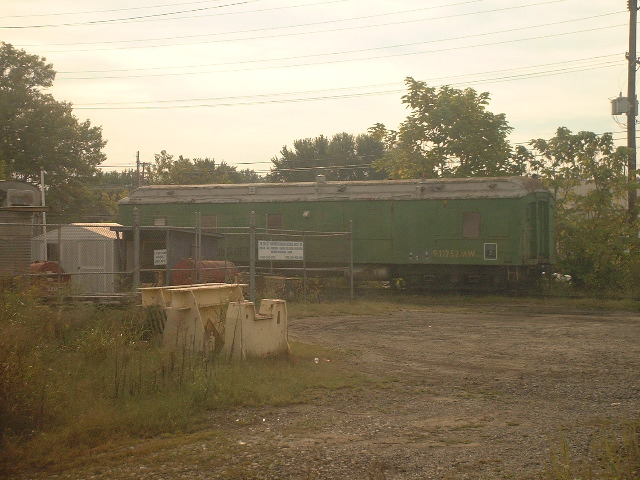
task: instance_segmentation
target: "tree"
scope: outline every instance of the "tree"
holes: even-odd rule
[[[41,169],[46,171],[46,182],[49,188],[48,203],[55,213],[83,212],[90,208],[91,203],[87,201],[87,183],[96,172],[97,166],[106,159],[102,151],[106,142],[102,139],[101,128],[91,126],[89,120],[81,122],[73,115],[71,103],[57,101],[43,90],[52,86],[55,76],[52,64],[46,64],[46,59],[15,49],[12,45],[2,42],[0,49],[0,166],[5,177],[23,181],[39,182]]]
[[[397,131],[387,130],[384,125],[379,123],[370,128],[369,132],[377,139],[386,142],[387,155],[375,164],[378,168],[387,172],[391,178],[414,178],[418,176],[439,177],[499,176],[524,173],[524,166],[516,162],[511,156],[511,148],[506,138],[512,129],[503,114],[494,114],[486,110],[490,98],[487,92],[478,94],[473,88],[461,90],[446,86],[438,89],[409,77],[405,80],[409,91],[401,100],[412,111]]]
[[[326,176],[328,180],[361,180],[386,178],[385,174],[378,171],[372,167],[372,162],[380,159],[384,154],[384,144],[369,133],[356,136],[344,132],[335,135],[330,139],[322,135],[317,137],[295,140],[293,144],[293,150],[284,145],[280,152],[280,156],[272,158],[273,167],[267,178],[271,181],[284,181],[288,182],[303,181],[314,181],[318,173]]]
[[[624,289],[631,282],[637,283],[639,253],[637,231],[637,225],[629,219],[626,203],[629,189],[638,187],[629,182],[626,173],[627,151],[626,147],[615,147],[611,133],[599,135],[592,132],[580,132],[575,134],[562,126],[551,140],[535,139],[530,142],[532,151],[520,146],[518,156],[529,163],[531,171],[539,175],[556,195],[556,231],[559,259],[558,267],[562,272],[570,274],[576,283],[598,292]]]
[[[96,199],[98,206],[96,215],[90,221],[109,219],[110,220],[117,218],[118,208],[117,202],[128,195],[137,185],[138,176],[136,171],[132,169],[128,169],[123,171],[98,171],[95,176],[91,188],[94,192],[97,198]]]
[[[180,156],[174,161],[174,156],[163,150],[155,156],[155,162],[148,177],[148,182],[156,184],[209,184],[248,183],[259,182],[260,178],[253,170],[238,171],[236,167],[228,165],[224,161],[219,163],[212,159],[206,158],[197,158],[193,160]]]

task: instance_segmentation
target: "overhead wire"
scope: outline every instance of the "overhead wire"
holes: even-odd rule
[[[381,84],[382,88],[375,92],[353,92],[336,95],[316,95],[311,98],[283,99],[276,100],[270,99],[266,95],[292,95],[291,91],[278,94],[265,94],[256,96],[226,97],[207,99],[189,99],[160,101],[155,103],[186,102],[195,100],[200,101],[219,101],[234,100],[240,98],[261,98],[265,101],[253,101],[238,103],[227,102],[221,105],[170,105],[165,108],[188,108],[220,106],[253,105],[257,104],[321,100],[347,98],[353,98],[363,96],[397,93],[404,90],[396,88],[390,88],[395,84]],[[539,27],[540,26],[531,26],[518,29],[510,29],[499,32],[495,32],[423,42],[416,42],[385,47],[374,47],[366,49],[310,55],[306,55],[295,57],[287,57],[272,59],[263,59],[244,62],[237,62],[226,64],[213,64],[204,66],[218,66],[245,64],[254,64],[260,62],[278,62],[336,55],[345,55],[385,49],[406,47],[429,43],[466,39],[481,36]],[[568,73],[572,73],[600,68],[604,68],[615,65],[613,61],[607,61],[589,65],[578,65],[549,69],[539,72],[520,73],[476,80],[481,83],[519,80],[525,78],[535,78],[539,76],[547,76]],[[500,42],[492,42],[476,46],[483,46],[524,41],[588,32],[599,31],[605,29],[615,28],[627,25],[611,25],[602,27],[598,27],[570,32],[565,32],[543,36],[508,40]],[[354,60],[366,60],[374,58],[383,58],[430,53],[430,51],[412,52],[356,59]],[[93,71],[89,72],[142,71],[156,70],[163,67],[151,67],[142,69],[128,69]],[[619,14],[621,12],[613,12],[576,20],[569,20],[546,25],[545,26]],[[304,63],[300,65],[287,65],[283,67],[291,67],[305,65],[318,65],[347,61],[351,61],[355,59],[313,63]],[[112,106],[125,104],[130,105],[135,104],[139,105],[147,102],[123,102],[115,104],[110,102],[106,105]],[[471,48],[477,45],[469,47],[453,47],[437,50],[442,51],[455,50],[461,48]],[[293,33],[284,35],[294,35],[316,33],[326,33],[324,32],[311,32]],[[344,87],[340,89],[330,89],[330,91],[351,90],[355,87]],[[167,67],[172,69],[181,68],[199,68],[203,65],[184,67]],[[184,72],[180,75],[189,74],[199,74],[208,72]],[[600,56],[584,60],[589,61],[610,56]],[[522,67],[522,70],[535,68],[537,66]],[[346,29],[359,28],[368,28],[369,26],[363,27],[349,27]],[[557,3],[557,0],[552,2],[543,2],[540,4]],[[281,68],[284,66],[275,66],[266,68]],[[260,162],[248,162],[249,166]],[[170,73],[164,73],[160,76],[173,75]],[[517,69],[507,69],[503,72],[513,71]],[[463,75],[454,77],[464,77],[468,79],[468,75]],[[318,91],[305,91],[304,93],[314,93]],[[147,106],[135,108],[157,108]],[[482,72],[481,74],[500,72],[496,71],[493,72]],[[485,12],[471,12],[466,15]],[[113,78],[127,78],[125,75]],[[146,75],[139,75],[133,77],[146,77]],[[460,84],[459,83],[446,83],[450,85]],[[325,92],[328,90],[322,90],[318,92]],[[474,2],[461,2],[465,3],[476,3]],[[281,28],[292,28],[290,27],[277,27]],[[205,2],[193,2],[197,3],[207,3]],[[561,62],[565,64],[569,62]],[[252,70],[253,68],[244,70]]]
[[[161,8],[176,6],[181,6],[211,3],[223,1],[221,0],[201,0],[203,1],[187,2],[180,2],[176,3],[140,6],[112,9],[94,10],[87,11],[67,12],[34,13],[26,15],[4,15],[0,18],[20,18],[43,17],[74,15],[99,14],[115,12],[139,10]],[[339,0],[342,1],[350,1],[348,0]]]
[[[442,48],[435,50],[426,50],[411,52],[407,52],[383,55],[367,56],[358,58],[336,59],[332,59],[319,62],[311,62],[290,64],[271,66],[253,66],[242,68],[237,68],[222,70],[213,70],[205,72],[181,72],[135,75],[78,76],[61,76],[60,79],[71,80],[101,80],[110,79],[133,78],[163,77],[181,75],[194,75],[206,73],[224,73],[257,70],[291,68],[297,67],[322,65],[387,58],[395,58],[432,53],[438,53],[458,50],[462,49],[479,48],[488,46],[508,44],[533,40],[545,39],[614,28],[624,27],[626,24],[618,24],[581,30],[530,37],[474,44],[470,45]],[[279,59],[264,60],[266,59],[260,59],[234,63],[216,64],[219,66],[241,64],[261,63],[267,61],[276,61]],[[299,59],[312,58],[312,56],[300,56]],[[338,54],[321,54],[321,56],[332,55]]]
[[[106,19],[94,20],[83,22],[72,22],[56,24],[20,25],[0,26],[0,29],[30,29],[54,27],[85,26],[90,25],[108,24],[125,23],[129,23],[153,18],[160,19],[159,17],[163,17],[185,13],[198,12],[214,9],[241,5],[258,2],[263,0],[238,0],[236,2],[208,7],[204,7],[173,12],[160,13],[115,19]]]
[[[449,19],[463,16],[478,15],[516,9],[533,7],[552,3],[563,2],[569,0],[549,0],[545,2],[506,7],[498,9],[487,10],[448,15],[437,17],[417,18],[392,22],[351,26],[321,30],[283,33],[274,35],[201,41],[152,45],[114,47],[62,50],[41,50],[42,53],[67,53],[87,51],[122,50],[189,46],[225,42],[235,42],[294,36],[331,33],[361,29],[375,28],[423,22]],[[230,35],[297,28],[345,22],[412,12],[417,10],[409,10],[400,12],[391,12],[373,15],[294,25],[273,27],[227,32],[221,32],[189,36],[162,38],[150,40],[131,40],[136,42],[145,41],[165,41],[186,38],[223,36]],[[624,12],[611,12],[586,18],[595,18],[619,14]],[[94,44],[103,44],[111,42],[98,42]],[[119,43],[130,41],[120,41]]]
[[[59,71],[58,74],[93,73],[136,72],[144,72],[154,70],[166,70],[174,69],[211,67],[249,63],[294,60],[304,58],[311,58],[325,56],[331,56],[366,52],[373,51],[410,47],[427,44],[469,39],[518,31],[541,28],[583,21],[610,15],[615,13],[604,14],[568,20],[508,29],[461,36],[399,44],[340,51],[316,54],[310,54],[299,56],[285,57],[266,59],[253,60],[242,62],[236,62],[214,63],[179,66],[171,65],[167,66],[139,68],[117,69],[87,70],[71,71]]]
[[[31,28],[62,27],[88,25],[97,25],[107,23],[111,24],[118,23],[130,23],[138,21],[183,20],[193,18],[201,18],[204,16],[218,15],[218,13],[214,14],[172,18],[152,18],[155,17],[164,17],[192,11],[194,12],[229,6],[234,6],[261,1],[263,0],[238,0],[237,2],[219,6],[211,7],[206,7],[195,9],[175,12],[171,12],[117,19],[95,20],[84,22],[53,24],[27,25],[25,26],[0,26],[0,29],[26,29]],[[570,1],[571,0],[545,0],[545,1],[527,5],[504,7],[490,10],[487,12],[494,12],[503,11],[532,6],[537,6]],[[481,0],[468,0],[460,3],[440,6],[432,6],[416,9],[413,11],[427,10],[459,5],[461,4],[474,3]],[[468,12],[454,16],[474,15],[477,12]]]
[[[298,103],[302,102],[343,99],[396,94],[404,92],[405,91],[401,88],[369,92],[359,92],[350,94],[317,96],[311,97],[283,99],[272,99],[230,103],[230,102],[211,104],[179,105],[170,105],[166,106],[158,105],[132,106],[99,106],[95,107],[87,106],[74,106],[74,110],[156,110],[179,109],[206,108],[215,108],[259,105],[270,104]],[[476,84],[482,84],[536,78],[567,73],[574,73],[596,69],[601,67],[588,67],[570,70],[565,69],[547,72],[541,72],[533,74],[497,78],[480,80],[475,81]],[[463,82],[455,82],[445,83],[449,86],[468,85],[468,81]],[[439,85],[431,85],[436,87],[445,85],[444,83]],[[616,66],[614,63],[608,66]]]
[[[116,106],[156,104],[214,101],[229,101],[251,99],[272,99],[276,97],[336,92],[347,92],[352,90],[379,89],[383,88],[392,90],[383,90],[383,93],[395,93],[403,91],[397,82],[387,83],[335,88],[330,89],[308,90],[249,95],[245,95],[222,97],[189,98],[146,101],[114,102],[96,102],[81,104],[73,104],[76,107],[100,106],[105,105]],[[464,78],[468,79],[482,75],[487,75],[535,69],[560,65],[567,66],[560,71],[567,71],[572,68],[598,68],[617,64],[613,60],[592,65],[570,67],[566,64],[587,62],[614,57],[614,54],[590,57],[562,62],[552,62],[507,69],[502,69],[442,77],[435,77],[424,81],[428,83],[459,78]],[[518,78],[528,74],[522,73],[511,77]],[[539,75],[546,72],[532,72],[531,75]],[[447,85],[453,85],[453,82],[447,82]],[[510,77],[497,77],[501,79]]]
[[[301,167],[283,168],[274,169],[280,173],[312,171],[316,170],[365,169],[375,168],[372,163],[359,163],[361,164],[337,165]],[[226,164],[231,167],[236,167],[248,165],[252,165],[273,164],[273,160],[267,161],[243,162],[238,162],[234,164]],[[122,165],[98,165],[97,168],[135,168],[137,164],[124,164]],[[275,170],[272,168],[268,170],[264,169],[247,169],[257,174],[272,173]],[[524,142],[510,142],[511,145],[516,146],[518,145],[529,146],[531,140]],[[181,172],[181,174],[192,175],[199,175],[199,172]],[[447,159],[448,163],[453,163],[458,161],[458,159],[451,157]],[[321,161],[327,159],[315,158],[305,160],[309,161]],[[363,158],[366,156],[356,154],[355,158]],[[150,162],[142,162],[147,166],[151,166]],[[614,137],[613,140],[618,141],[623,139]],[[122,186],[118,184],[113,184],[114,187]],[[605,132],[595,134],[601,136]],[[635,138],[639,139],[640,135]],[[539,157],[539,155],[534,156]]]
[[[429,10],[462,5],[487,1],[488,0],[469,0],[461,2],[437,6],[424,7],[416,9],[405,10],[380,14],[347,18],[321,22],[316,22],[258,29],[254,29],[228,32],[219,32],[211,34],[186,35],[182,36],[162,37],[142,39],[116,40],[92,42],[50,43],[45,44],[51,46],[96,45],[122,43],[161,41],[174,40],[212,36],[228,35],[242,33],[250,33],[255,31],[272,30],[306,27],[321,24],[335,23],[366,19],[384,16],[396,15],[408,13],[413,13],[423,10]],[[225,16],[252,13],[261,13],[269,11],[298,8],[321,5],[325,6],[332,3],[343,3],[351,0],[326,0],[320,2],[304,4],[265,8],[265,9],[248,10],[237,12],[220,12],[215,15],[220,16]],[[35,47],[42,46],[42,44],[25,44],[24,47]],[[257,39],[270,37],[255,37]],[[555,0],[558,1],[568,1],[566,0]]]
[[[61,44],[49,43],[45,44],[54,46],[65,45],[94,45],[120,43],[169,41],[192,38],[224,36],[258,32],[291,29],[364,20],[381,17],[411,13],[413,14],[419,11],[439,9],[444,7],[457,6],[487,0],[472,0],[463,2],[441,6],[433,6],[369,15],[322,21],[262,28],[204,34],[155,38],[147,39],[116,40],[97,42],[78,42]],[[441,20],[465,16],[499,12],[498,11],[532,7],[553,3],[564,2],[569,0],[548,0],[541,3],[526,4],[502,8],[456,14],[418,19],[405,20],[398,22],[349,27],[311,32],[302,32],[236,39],[229,39],[217,40],[221,42],[260,39],[294,35],[303,35],[319,33],[331,33],[336,31],[376,27],[435,20]],[[283,7],[251,11],[221,13],[217,15],[232,15],[243,13],[309,6],[345,1],[347,0],[332,0],[334,1]],[[141,47],[122,47],[125,48],[149,48],[155,46],[143,46]],[[88,51],[86,50],[62,50],[63,52],[78,51]],[[195,43],[183,43],[178,45],[188,45],[199,44]],[[34,44],[25,46],[37,47],[42,45]],[[213,43],[217,41],[201,42],[202,43]],[[161,47],[167,45],[157,45]],[[56,52],[50,50],[46,52]]]

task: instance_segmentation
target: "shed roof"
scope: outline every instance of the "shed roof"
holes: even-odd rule
[[[117,239],[117,232],[111,229],[121,225],[117,223],[85,224],[86,223],[74,223],[69,225],[65,225],[46,233],[48,243],[56,243],[58,236],[58,230],[60,230],[60,236],[66,240],[113,240]],[[42,234],[34,237],[34,240],[42,240],[46,235]]]

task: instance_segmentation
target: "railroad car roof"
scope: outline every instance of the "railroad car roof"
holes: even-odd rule
[[[549,193],[539,180],[531,177],[498,177],[494,178],[468,178],[366,181],[325,181],[320,177],[316,182],[282,183],[184,185],[156,185],[139,187],[131,192],[129,196],[120,200],[118,204],[215,203],[321,201],[362,200],[386,200],[488,198],[520,198],[534,192]]]

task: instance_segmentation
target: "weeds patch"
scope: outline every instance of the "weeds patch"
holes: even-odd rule
[[[290,355],[231,363],[185,350],[167,352],[150,333],[148,318],[138,307],[116,308],[87,305],[72,307],[40,305],[32,291],[5,289],[0,294],[0,474],[43,469],[54,471],[57,465],[67,465],[96,449],[129,438],[153,437],[160,434],[190,431],[203,413],[209,410],[251,406],[284,405],[311,401],[322,391],[353,387],[363,379],[343,368],[336,353],[320,348],[294,343]],[[332,358],[331,362],[314,362],[315,357]]]
[[[565,433],[559,436],[550,449],[550,464],[547,476],[549,480],[637,480],[640,476],[640,420],[620,422],[616,425],[610,423],[599,425],[592,433],[587,455],[573,452]]]

